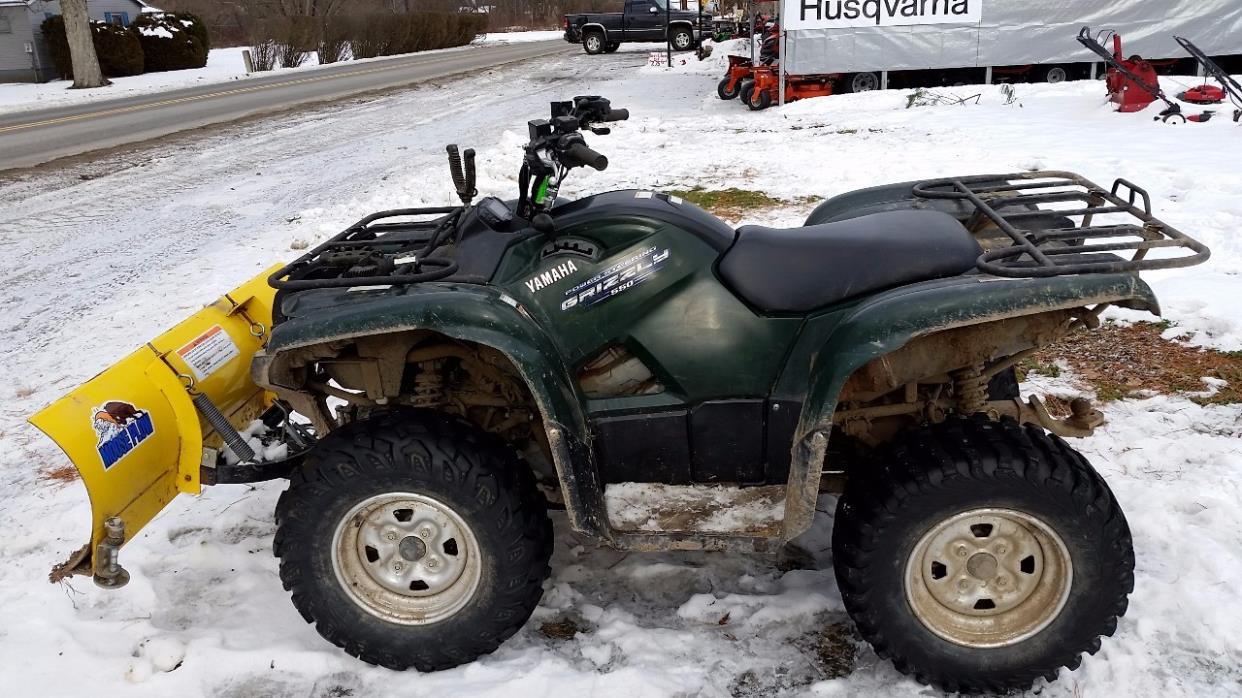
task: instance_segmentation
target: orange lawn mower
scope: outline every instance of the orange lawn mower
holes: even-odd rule
[[[718,95],[722,100],[730,100],[740,96],[746,102],[749,88],[753,85],[755,66],[751,59],[743,56],[728,55],[729,65],[725,76],[720,82],[717,89]],[[773,22],[769,22],[764,25],[766,31],[759,52],[759,67],[771,65],[779,58],[779,27]]]
[[[768,65],[753,69],[753,85],[744,96],[744,101],[751,110],[763,110],[776,103],[779,98],[779,71],[777,65]],[[801,99],[833,95],[833,84],[838,76],[834,74],[822,75],[787,75],[785,77],[785,101],[789,102]]]

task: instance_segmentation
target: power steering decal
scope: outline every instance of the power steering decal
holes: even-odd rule
[[[670,256],[670,250],[650,247],[595,274],[587,280],[573,287],[565,292],[565,299],[561,305],[561,310],[565,311],[575,307],[590,308],[622,294],[643,283],[661,269]]]

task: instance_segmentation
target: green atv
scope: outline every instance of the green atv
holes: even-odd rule
[[[629,116],[597,96],[552,104],[552,118],[530,121],[518,200],[475,199],[473,152],[448,148],[460,207],[385,211],[367,217],[270,276],[275,295],[270,329],[250,319],[262,344],[249,365],[252,383],[274,395],[260,441],[287,447],[287,458],[267,460],[199,393],[194,405],[228,448],[210,450],[199,473],[204,484],[290,478],[276,510],[280,576],[299,611],[327,640],[371,664],[429,671],[458,666],[491,652],[522,627],[540,600],[553,548],[549,509],[562,509],[573,531],[622,550],[776,552],[810,527],[821,491],[840,492],[833,532],[834,565],[845,607],[876,652],[916,679],[951,691],[1005,691],[1073,668],[1115,630],[1133,586],[1134,553],[1126,520],[1103,478],[1062,437],[1087,437],[1104,419],[1085,399],[1057,409],[1019,395],[1014,366],[1033,352],[1075,331],[1094,328],[1108,305],[1159,312],[1157,300],[1137,271],[1201,263],[1209,250],[1151,215],[1148,194],[1122,179],[1107,190],[1069,172],[1031,172],[910,182],[855,191],[822,203],[801,228],[732,227],[676,196],[627,189],[565,202],[556,195],[569,169],[608,166],[583,138]],[[116,549],[125,536],[116,522],[85,564],[100,578],[116,572]]]

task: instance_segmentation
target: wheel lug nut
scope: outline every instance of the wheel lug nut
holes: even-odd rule
[[[391,541],[395,541],[397,539],[397,535],[394,533],[390,532],[385,535],[387,540]]]
[[[966,557],[968,553],[968,548],[964,545],[959,545],[956,549],[956,555],[959,557]]]
[[[394,563],[393,567],[394,571],[400,572],[403,568],[404,567],[402,563],[398,562]]]
[[[426,561],[427,568],[431,569],[437,569],[439,565],[439,561],[435,558],[431,558]]]
[[[1003,545],[999,545],[994,549],[998,555],[1003,555],[1007,553],[1007,548]]]
[[[959,590],[963,592],[968,591],[970,587],[969,581],[965,579],[960,579],[958,585]]]
[[[998,577],[995,582],[996,586],[1001,587],[1005,587],[1008,582],[1007,578],[1003,577]]]
[[[419,530],[419,536],[423,538],[430,538],[433,533],[432,529],[429,527],[424,527]]]

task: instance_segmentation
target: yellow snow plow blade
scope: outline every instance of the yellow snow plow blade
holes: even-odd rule
[[[219,448],[221,441],[196,409],[191,395],[204,394],[240,430],[262,412],[270,398],[249,379],[251,357],[263,346],[270,332],[274,291],[266,282],[274,267],[225,295],[34,415],[30,421],[58,444],[78,470],[87,489],[92,509],[92,533],[89,543],[52,571],[52,581],[77,573],[92,574],[101,586],[121,586],[129,577],[116,561],[119,546],[133,537],[180,493],[200,494],[200,470],[207,448]]]

